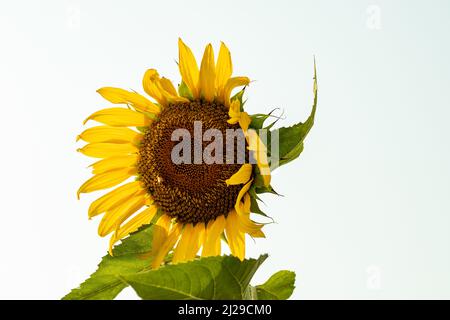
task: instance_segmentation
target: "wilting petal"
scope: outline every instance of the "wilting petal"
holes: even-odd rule
[[[143,96],[137,93],[128,91],[123,89],[110,87],[105,87],[96,91],[100,94],[107,100],[115,104],[126,104],[130,105],[136,109],[144,112],[148,112],[153,114],[157,114],[160,112],[160,108],[149,100]]]
[[[228,80],[224,88],[221,98],[221,102],[225,104],[228,108],[230,105],[230,96],[233,89],[240,86],[245,86],[249,84],[251,80],[247,77],[233,77]]]

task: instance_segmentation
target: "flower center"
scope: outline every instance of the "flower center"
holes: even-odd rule
[[[226,185],[225,181],[238,171],[241,165],[238,161],[238,142],[246,140],[237,138],[232,140],[232,164],[227,163],[227,149],[230,145],[226,129],[239,129],[239,125],[231,125],[227,123],[228,115],[227,109],[222,105],[205,102],[195,101],[188,103],[171,104],[162,111],[157,119],[150,125],[146,131],[139,150],[138,171],[142,182],[156,204],[165,213],[183,223],[189,223],[208,222],[221,215],[227,215],[234,206],[242,185]],[[211,129],[222,136],[221,142],[213,138],[205,140],[202,134],[198,135],[198,127],[200,123],[202,132],[206,132]],[[220,142],[216,151],[220,149],[222,154],[214,152],[210,153],[216,160],[212,163],[203,156],[205,150]],[[182,141],[179,133],[188,134],[187,148],[180,150],[179,145]],[[186,161],[174,161],[174,156],[180,156]],[[235,131],[242,136],[242,130]],[[222,161],[216,161],[219,154]],[[200,160],[198,152],[200,146]],[[172,137],[175,130],[176,134]]]

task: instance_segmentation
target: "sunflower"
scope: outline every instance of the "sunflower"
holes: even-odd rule
[[[245,240],[246,234],[254,238],[264,237],[262,230],[263,224],[254,222],[250,217],[251,199],[249,191],[257,175],[267,187],[270,183],[270,172],[264,145],[255,132],[249,128],[252,119],[243,109],[243,103],[238,94],[231,97],[232,90],[242,87],[241,94],[250,82],[249,77],[232,77],[232,61],[228,48],[222,42],[216,63],[211,43],[206,46],[199,68],[191,49],[179,39],[179,58],[178,65],[182,80],[177,90],[169,79],[160,76],[154,68],[145,72],[142,83],[144,90],[153,100],[133,91],[110,87],[103,87],[96,92],[111,103],[123,106],[104,109],[91,114],[84,123],[91,120],[102,124],[85,129],[77,138],[88,143],[77,151],[87,156],[101,159],[91,165],[93,176],[79,188],[78,194],[115,188],[91,203],[88,212],[89,218],[103,214],[97,233],[102,237],[112,234],[109,247],[110,254],[115,243],[146,224],[156,224],[152,242],[152,268],[158,268],[169,253],[173,252],[172,263],[193,260],[200,251],[202,256],[220,255],[222,241],[228,245],[232,254],[242,260],[245,256]],[[196,121],[200,121],[205,129],[217,129],[224,135],[228,129],[241,130],[246,148],[255,161],[251,162],[246,154],[244,163],[173,163],[171,156],[174,146],[171,135],[176,129],[182,128],[192,132]]]

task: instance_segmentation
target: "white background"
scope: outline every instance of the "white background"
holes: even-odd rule
[[[116,86],[141,91],[141,79],[145,70],[152,67],[177,82],[177,39],[180,35],[199,58],[207,42],[212,42],[217,50],[222,39],[232,51],[235,75],[246,75],[255,80],[247,91],[249,113],[266,112],[275,107],[283,108],[287,117],[281,124],[285,126],[307,118],[312,100],[313,54],[318,59],[319,101],[316,124],[307,140],[301,159],[275,171],[272,184],[284,197],[266,196],[266,210],[278,222],[265,228],[268,238],[249,243],[248,256],[253,257],[266,252],[271,255],[254,278],[255,285],[279,269],[290,269],[298,273],[294,299],[330,298],[450,298],[450,181],[449,158],[450,76],[448,31],[450,27],[449,1],[334,1],[216,1],[2,1],[0,5],[1,179],[0,298],[59,299],[93,272],[101,256],[106,253],[107,241],[96,235],[98,220],[88,221],[86,212],[90,201],[98,195],[87,195],[76,201],[76,189],[89,175],[87,159],[74,151],[81,146],[74,141],[87,114],[108,106],[94,91],[101,86]],[[135,298],[131,289],[126,289],[119,298]]]

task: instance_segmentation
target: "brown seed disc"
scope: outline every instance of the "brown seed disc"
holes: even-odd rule
[[[242,164],[237,164],[237,139],[234,139],[234,164],[226,164],[226,129],[239,129],[239,125],[231,125],[226,122],[229,118],[226,108],[222,105],[204,102],[195,101],[189,103],[173,104],[166,107],[152,124],[147,128],[139,150],[138,171],[142,182],[156,203],[164,212],[182,223],[189,223],[208,222],[221,215],[227,215],[234,206],[242,185],[226,185],[225,181],[238,171]],[[218,129],[222,133],[223,147],[223,163],[206,164],[202,159],[200,164],[194,164],[194,121],[201,121],[203,134],[207,129]],[[177,164],[173,162],[171,156],[174,146],[181,142],[171,140],[173,131],[181,128],[188,130],[191,137],[191,163],[185,163]],[[203,150],[211,141],[202,141]]]

